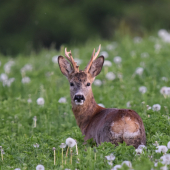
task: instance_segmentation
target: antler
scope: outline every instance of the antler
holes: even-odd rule
[[[71,53],[71,49],[68,53],[67,50],[67,48],[65,48],[65,54],[66,58],[70,61],[73,67],[74,71],[75,72],[79,72],[79,66],[77,66],[77,64],[74,60]]]
[[[101,46],[101,44],[100,44],[97,52],[95,54],[95,47],[94,49],[90,60],[84,71],[87,72],[88,72],[94,60],[96,59],[99,54]]]

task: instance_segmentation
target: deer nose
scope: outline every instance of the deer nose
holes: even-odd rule
[[[77,94],[76,96],[75,94],[74,100],[77,100],[77,102],[81,102],[82,100],[85,101],[85,99],[83,95],[81,95]]]

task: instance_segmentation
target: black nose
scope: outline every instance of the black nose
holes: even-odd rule
[[[74,100],[78,100],[76,101],[81,102],[81,100],[85,100],[84,96],[82,95],[75,95]]]

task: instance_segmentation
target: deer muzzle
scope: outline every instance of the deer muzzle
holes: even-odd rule
[[[74,97],[75,104],[78,105],[83,105],[83,104],[85,100],[85,98],[83,94],[76,94]]]

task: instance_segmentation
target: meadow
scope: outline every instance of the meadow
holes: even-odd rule
[[[92,88],[95,99],[98,103],[102,104],[107,108],[126,108],[135,110],[141,117],[144,123],[147,141],[146,148],[143,149],[141,153],[138,153],[133,146],[128,146],[124,143],[116,147],[110,143],[103,143],[97,147],[91,139],[84,145],[83,137],[72,112],[68,80],[60,71],[57,61],[58,55],[64,55],[64,44],[59,51],[52,48],[49,50],[43,49],[37,54],[33,52],[28,56],[19,55],[15,58],[7,57],[0,55],[0,144],[1,148],[0,169],[4,170],[20,168],[22,170],[26,169],[31,170],[36,169],[37,165],[42,165],[48,170],[70,169],[89,170],[107,170],[111,169],[116,165],[121,165],[123,161],[131,161],[133,170],[145,170],[165,168],[170,167],[168,162],[164,166],[160,157],[170,152],[168,148],[156,152],[158,146],[167,145],[170,140],[170,119],[169,115],[170,105],[170,90],[164,87],[170,87],[170,44],[162,38],[163,33],[159,32],[159,36],[157,35],[148,36],[143,38],[137,37],[133,38],[125,37],[113,42],[97,40],[95,41],[88,41],[85,45],[73,46],[68,46],[67,49],[72,51],[73,58],[76,59],[82,70],[85,68],[92,54],[93,48],[97,48],[100,43],[102,47],[101,52],[104,56],[106,61],[100,74],[97,76]],[[70,137],[77,140],[78,156],[76,153],[76,147],[72,147],[72,163],[70,163],[71,156],[70,153],[65,158],[67,147],[63,148],[64,156],[64,162],[62,167],[62,150],[59,146]],[[116,158],[111,163],[105,158],[112,153]],[[54,166],[54,152],[53,147],[55,147],[56,157]],[[130,169],[124,164],[121,169]]]

